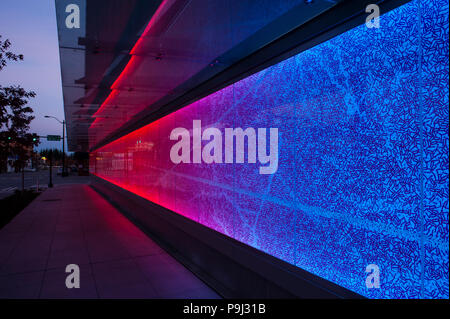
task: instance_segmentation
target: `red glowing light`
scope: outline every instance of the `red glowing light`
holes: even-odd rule
[[[110,88],[112,90],[100,107],[95,113],[93,117],[100,115],[104,110],[108,108],[108,105],[113,104],[109,102],[111,102],[119,93],[118,86],[119,88],[119,83],[123,80],[125,76],[131,74],[138,64],[139,58],[136,54],[137,49],[142,46],[142,40],[146,37],[160,15],[168,0],[164,0],[160,5],[151,19],[144,30],[142,34],[136,42],[129,54],[132,56],[125,67]],[[99,122],[99,118],[95,118],[97,119],[90,125],[93,127],[94,123]]]
[[[143,40],[148,34],[150,30],[160,15],[168,0],[164,0],[160,5],[153,16],[140,37],[135,44],[130,53],[132,55],[136,54],[137,47],[138,48],[141,44]]]
[[[98,120],[98,116],[106,109],[107,105],[111,105],[111,103],[110,103],[119,93],[119,91],[113,89],[105,100],[97,111],[93,115],[93,117],[97,117]]]

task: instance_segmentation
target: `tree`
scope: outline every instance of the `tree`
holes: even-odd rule
[[[25,90],[19,86],[12,86],[4,87],[0,85],[0,168],[5,166],[9,156],[13,156],[16,170],[23,169],[27,160],[32,156],[33,147],[39,145],[39,135],[28,133],[30,124],[34,117],[32,108],[27,106],[28,100],[35,97],[35,92]],[[11,45],[9,40],[2,41],[0,35],[0,72],[6,65],[8,60],[12,61],[23,60],[23,55],[13,53],[8,50]]]
[[[19,60],[23,60],[23,55],[21,54],[16,54],[9,51],[8,50],[11,45],[11,42],[7,39],[4,41],[2,41],[2,37],[0,34],[0,71],[6,66],[7,62],[7,60],[17,61]]]
[[[45,157],[48,159],[49,159],[51,155],[54,162],[58,163],[62,162],[63,154],[63,152],[58,149],[54,148],[52,149],[42,149],[39,153],[41,157]]]

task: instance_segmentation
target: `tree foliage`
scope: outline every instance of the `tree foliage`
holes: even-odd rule
[[[34,118],[32,108],[27,105],[29,99],[35,97],[35,92],[31,91],[26,91],[19,86],[14,86],[4,87],[0,86],[0,129],[12,132],[13,135],[21,135],[26,133],[29,129],[29,125]]]
[[[10,86],[4,87],[0,85],[0,169],[5,166],[8,157],[13,157],[16,168],[23,168],[26,162],[32,154],[33,147],[39,145],[39,137],[35,134],[29,133],[30,123],[34,118],[33,114],[33,109],[27,105],[29,100],[35,97],[35,92],[26,90],[19,86]],[[7,65],[7,61],[14,61],[23,60],[23,55],[12,53],[9,49],[11,45],[9,40],[2,41],[0,35],[0,71]]]
[[[60,150],[55,148],[51,149],[47,149],[42,149],[39,153],[41,157],[45,157],[49,160],[51,156],[53,160],[59,162],[57,161],[62,161],[63,156],[63,152]]]
[[[0,72],[7,64],[7,60],[14,61],[23,60],[23,55],[21,54],[16,54],[8,50],[11,46],[11,42],[7,39],[3,42],[2,37],[0,34]]]

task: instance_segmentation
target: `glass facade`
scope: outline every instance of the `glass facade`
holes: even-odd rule
[[[449,142],[448,103],[449,86],[448,2],[441,0],[414,0],[381,16],[379,29],[362,25],[231,85],[129,134],[91,153],[91,173],[199,223],[370,298],[449,298],[448,153]],[[195,120],[201,121],[202,133],[209,127],[223,139],[227,128],[254,128],[259,140],[259,128],[267,128],[266,153],[269,153],[269,128],[278,128],[277,168],[273,174],[259,174],[260,163],[250,161],[252,138],[244,140],[244,163],[225,163],[226,148],[218,155],[219,147],[213,150],[217,163],[195,162]],[[175,164],[170,154],[177,140],[171,138],[174,128],[185,128],[189,135],[190,161]],[[380,288],[366,288],[366,267],[375,263],[380,269]],[[206,139],[200,142],[203,149],[209,143]]]
[[[163,0],[155,12],[137,41],[126,56],[130,60],[119,74],[111,77],[115,79],[104,92],[108,92],[107,96],[102,96],[102,100],[91,100],[87,98],[84,102],[94,104],[99,103],[92,115],[93,121],[87,130],[89,137],[89,147],[93,148],[106,137],[131,121],[147,110],[158,110],[156,104],[162,100],[169,100],[199,84],[238,61],[241,56],[249,54],[273,39],[288,31],[292,23],[286,20],[285,16],[293,11],[304,12],[303,16],[298,15],[298,24],[336,5],[334,1],[319,1],[310,6],[302,0],[224,0],[220,1],[202,0],[189,1],[185,0]],[[91,59],[96,63],[109,64],[108,58],[97,55]],[[87,74],[92,73],[96,67],[91,65],[86,70]],[[110,27],[106,27],[104,31],[109,32]],[[122,53],[118,58],[125,58]]]

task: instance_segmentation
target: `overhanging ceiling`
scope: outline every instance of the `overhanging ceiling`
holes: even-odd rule
[[[258,47],[251,47],[235,56],[219,59],[222,55],[248,39],[260,30],[299,6],[317,14],[334,5],[336,1],[318,1],[309,5],[303,0],[229,0],[221,1],[199,0],[169,0],[159,1],[137,0],[56,0],[65,114],[67,122],[68,144],[70,151],[87,151],[142,112],[151,110],[152,105],[163,98],[174,97],[194,83],[181,87],[196,75],[207,69],[209,77],[221,71]],[[80,28],[67,28],[66,20],[69,13],[65,10],[70,3],[80,7]],[[281,28],[268,33],[255,45],[264,45],[289,30]]]
[[[152,120],[214,91],[220,86],[235,80],[237,75],[242,76],[268,63],[275,57],[286,57],[285,53],[307,40],[319,39],[324,30],[333,28],[342,33],[346,28],[335,28],[342,22],[364,14],[366,5],[370,3],[400,3],[400,1],[290,0],[162,0],[56,0],[56,5],[65,114],[67,125],[69,151],[89,151]],[[67,28],[66,21],[71,12],[65,12],[69,4],[76,4],[80,10],[80,28]]]

